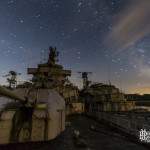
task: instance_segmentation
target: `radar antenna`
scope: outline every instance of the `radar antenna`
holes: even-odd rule
[[[17,76],[22,74],[20,73],[18,73],[14,71],[9,71],[9,73],[8,74],[3,76],[4,77],[8,77],[7,80],[7,81],[9,84],[9,88],[15,88],[17,84]]]
[[[49,50],[50,51],[49,55],[48,64],[53,65],[57,64],[55,63],[59,61],[58,60],[59,53],[56,49],[56,47],[52,48],[54,47],[50,47]]]
[[[87,89],[88,88],[90,83],[92,82],[90,80],[89,82],[88,75],[93,73],[91,72],[79,72],[77,73],[81,74],[83,81],[83,89]]]

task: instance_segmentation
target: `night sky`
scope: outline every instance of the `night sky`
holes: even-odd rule
[[[90,77],[91,80],[101,82],[108,83],[109,79],[114,84],[124,91],[129,92],[143,92],[150,93],[150,14],[150,0],[0,0],[0,79],[2,85],[7,80],[1,76],[5,75],[11,69],[23,74],[19,78],[19,80],[25,80],[30,78],[26,74],[26,67],[36,67],[37,63],[44,62],[48,58],[48,46],[56,46],[58,51],[60,52],[59,61],[66,69],[72,69],[73,73],[71,80],[77,85],[81,86],[81,82],[80,75],[76,72],[81,71],[89,71],[94,73]]]

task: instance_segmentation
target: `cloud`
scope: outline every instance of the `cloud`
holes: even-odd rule
[[[114,21],[112,29],[109,33],[104,42],[105,44],[114,49],[121,50],[125,49],[130,46],[134,44],[138,41],[143,38],[150,33],[150,0],[131,0],[131,1],[128,5],[128,7],[124,8],[117,17]]]

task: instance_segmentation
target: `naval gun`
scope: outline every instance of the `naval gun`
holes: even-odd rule
[[[0,100],[5,101],[9,100],[7,98],[14,100],[14,102],[8,103],[0,110],[0,144],[16,143],[23,142],[27,142],[44,141],[51,140],[57,137],[59,134],[65,130],[65,103],[64,99],[60,96],[58,92],[52,89],[38,89],[34,88],[30,89],[27,90],[31,91],[26,94],[24,93],[24,95],[28,95],[26,97],[22,96],[22,97],[18,96],[21,94],[18,92],[20,89],[20,92],[24,92],[23,88],[19,89],[16,89],[12,91],[4,87],[0,86]],[[16,92],[20,94],[19,95],[15,94]]]

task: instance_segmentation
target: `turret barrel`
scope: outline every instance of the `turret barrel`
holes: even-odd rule
[[[25,101],[25,98],[22,97],[22,98],[18,96],[11,91],[1,86],[0,87],[0,95],[7,97],[12,99],[17,100],[22,102]]]

